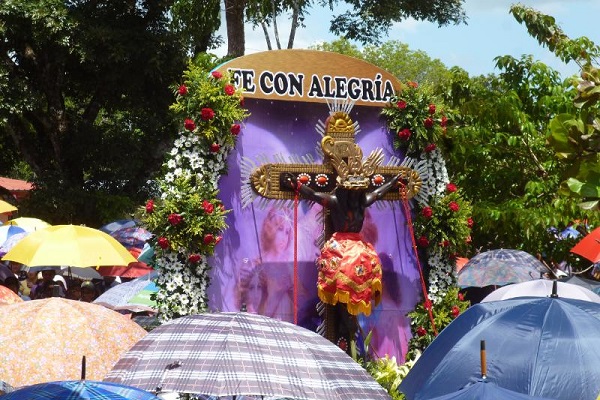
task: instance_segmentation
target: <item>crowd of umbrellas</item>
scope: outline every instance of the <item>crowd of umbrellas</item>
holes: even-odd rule
[[[202,399],[365,399],[390,399],[390,395],[356,362],[337,346],[316,333],[290,323],[246,312],[222,312],[185,316],[159,325],[149,332],[136,323],[131,313],[157,311],[151,295],[158,290],[154,282],[158,273],[151,268],[142,274],[139,263],[148,237],[121,236],[117,231],[141,232],[134,221],[116,221],[99,229],[67,225],[44,226],[38,221],[22,219],[0,227],[0,248],[4,260],[18,261],[30,268],[49,266],[88,269],[133,278],[108,290],[91,303],[55,297],[30,301],[0,301],[0,395],[0,399],[172,399],[182,393]],[[442,331],[417,361],[399,387],[408,400],[444,399],[593,400],[600,392],[600,283],[576,277],[561,281],[546,279],[548,268],[535,257],[522,251],[500,249],[481,253],[467,262],[457,275],[461,287],[497,286],[496,290],[460,315]],[[0,286],[0,300],[6,297]]]

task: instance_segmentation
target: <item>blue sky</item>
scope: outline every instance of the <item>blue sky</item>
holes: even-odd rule
[[[411,50],[422,50],[432,58],[441,60],[447,67],[458,66],[466,70],[471,76],[496,72],[493,59],[497,56],[508,55],[518,58],[523,54],[531,54],[537,59],[557,70],[565,77],[578,73],[578,68],[575,64],[566,65],[545,48],[543,48],[528,34],[525,26],[518,23],[509,12],[510,5],[517,2],[508,0],[466,0],[465,7],[469,25],[449,26],[438,28],[437,24],[408,20],[394,25],[387,39],[400,41],[407,44]],[[600,46],[600,31],[597,27],[600,13],[600,0],[525,0],[520,3],[554,17],[558,24],[570,38],[586,36]],[[328,32],[329,23],[332,13],[324,9],[315,9],[305,22],[307,27],[299,29],[297,33],[294,48],[306,48],[316,43],[335,40],[335,36]],[[246,32],[246,46],[247,54],[268,50],[261,29],[254,30],[248,25]],[[289,32],[289,22],[282,17],[279,21],[282,43],[287,43],[287,32]],[[217,50],[217,54],[222,55],[226,52],[226,48]],[[223,26],[222,33],[225,37],[225,31]]]

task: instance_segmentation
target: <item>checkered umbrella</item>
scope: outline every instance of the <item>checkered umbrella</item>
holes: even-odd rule
[[[116,230],[110,233],[109,234],[125,247],[129,249],[132,248],[143,248],[146,242],[152,237],[152,233],[141,227],[134,226],[132,227],[124,227]]]
[[[178,392],[222,397],[238,395],[277,398],[327,400],[342,399],[391,399],[386,391],[357,363],[338,347],[316,333],[290,323],[255,314],[241,312],[192,315],[179,318],[157,327],[125,353],[104,380],[138,387],[150,391]]]
[[[492,285],[502,286],[512,283],[518,283],[538,279],[548,270],[543,263],[532,255],[524,251],[512,249],[497,249],[480,253],[470,259],[458,273],[458,284],[462,287],[482,287]]]
[[[50,399],[75,400],[160,400],[155,395],[137,388],[107,382],[79,380],[73,380],[69,381],[59,381],[43,383],[24,387],[13,391],[1,397],[4,400],[19,400],[23,399],[32,400],[45,400]]]

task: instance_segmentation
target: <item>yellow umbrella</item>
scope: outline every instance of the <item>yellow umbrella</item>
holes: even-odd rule
[[[100,305],[54,297],[40,300],[27,301],[16,304],[0,306],[0,378],[15,387],[60,380],[73,380],[81,378],[82,356],[86,356],[86,379],[95,380],[102,380],[125,352],[148,333],[129,318]]]
[[[17,208],[11,204],[5,201],[1,200],[0,201],[0,214],[13,212],[18,210],[17,209]]]
[[[44,229],[31,233],[16,244],[2,259],[19,262],[30,267],[41,266],[61,266],[84,267],[109,266],[124,266],[137,261],[127,249],[111,236],[99,230],[83,226],[67,225],[55,225]]]
[[[8,221],[6,224],[9,225],[19,226],[29,232],[37,231],[45,228],[51,226],[50,224],[42,220],[37,218],[27,217],[20,217]]]

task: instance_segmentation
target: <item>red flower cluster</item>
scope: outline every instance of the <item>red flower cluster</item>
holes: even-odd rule
[[[207,214],[211,214],[214,210],[214,206],[211,202],[207,200],[203,200],[203,209]]]
[[[185,119],[184,124],[185,129],[191,131],[193,131],[196,127],[196,126],[193,120],[188,118],[189,119]]]
[[[459,211],[460,207],[458,203],[454,201],[451,201],[448,205],[449,209],[454,212],[455,212]]]
[[[178,91],[179,95],[183,96],[187,94],[188,92],[188,90],[186,86],[182,84],[178,89]]]
[[[215,153],[219,152],[220,148],[220,145],[217,143],[212,143],[210,147],[210,151],[213,153]]]
[[[198,263],[201,259],[201,255],[194,253],[189,255],[188,260],[190,263],[194,264]]]
[[[407,106],[407,102],[402,100],[401,100],[397,102],[397,107],[400,109],[405,109]]]
[[[443,116],[440,123],[441,127],[445,128],[447,126],[447,122],[448,120],[446,116]]]
[[[456,192],[457,191],[457,187],[456,185],[452,183],[448,183],[446,186],[446,190],[450,193]]]
[[[224,87],[224,91],[226,95],[231,96],[235,93],[235,87],[233,85],[229,84]]]
[[[154,201],[152,200],[148,200],[145,206],[146,213],[153,213],[154,209]]]
[[[427,237],[425,236],[421,236],[417,241],[417,245],[420,247],[428,247],[429,245],[429,241]]]
[[[433,214],[433,211],[431,207],[427,206],[422,209],[421,214],[426,218],[431,218]]]
[[[222,73],[218,71],[214,71],[211,73],[213,78],[217,79],[221,79],[222,77]]]
[[[436,108],[435,104],[430,104],[429,107],[428,112],[429,110],[429,114],[435,114],[436,110]]]
[[[407,128],[405,128],[398,132],[398,135],[400,139],[405,141],[409,140],[409,139],[411,135],[411,131]]]
[[[169,248],[170,244],[168,239],[164,237],[160,237],[157,241],[158,246],[162,249],[165,250],[168,248]]]
[[[179,224],[183,221],[183,217],[179,214],[175,213],[171,213],[167,218],[169,223],[173,226],[175,226]]]
[[[239,134],[241,130],[241,126],[238,124],[233,124],[230,129],[231,134],[235,136],[237,136]]]
[[[205,234],[203,240],[204,244],[209,245],[214,242],[214,235],[209,233],[207,234]]]
[[[201,109],[201,116],[202,120],[206,121],[211,120],[215,117],[215,113],[213,109],[207,107]]]
[[[427,118],[424,120],[424,124],[425,128],[430,129],[433,127],[434,123],[433,119],[431,118]]]
[[[433,143],[431,143],[427,145],[424,150],[427,153],[429,153],[435,150],[438,147]]]
[[[467,226],[471,229],[472,229],[474,224],[474,220],[470,217],[467,220]]]
[[[420,326],[416,329],[417,336],[422,337],[426,335],[427,333],[427,332],[424,327]]]
[[[458,306],[453,306],[451,310],[451,314],[452,314],[454,318],[458,317],[459,313],[460,315],[460,310]]]

